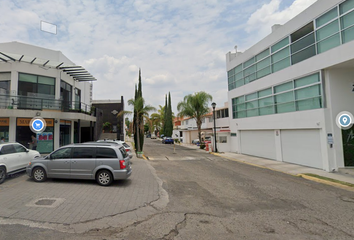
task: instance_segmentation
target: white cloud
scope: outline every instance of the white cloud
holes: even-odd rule
[[[23,0],[0,0],[0,14],[2,18],[0,25],[1,36],[0,41],[19,41],[60,51],[78,65],[85,67],[98,81],[94,82],[93,99],[119,99],[122,94],[126,101],[134,96],[134,86],[138,81],[139,67],[142,71],[143,93],[147,103],[157,107],[164,104],[164,95],[170,91],[175,114],[177,104],[187,94],[205,90],[214,96],[214,101],[220,106],[227,101],[227,81],[225,65],[225,55],[239,40],[246,39],[266,29],[269,33],[272,24],[286,21],[315,0],[296,0],[287,8],[280,10],[280,0],[273,0],[259,9],[259,0],[232,0],[228,1],[206,0],[181,0],[177,1],[159,0],[134,0],[118,1],[102,0],[98,1],[88,0],[78,2],[57,0],[50,1],[40,0],[29,1]],[[40,20],[55,24],[58,28],[57,36],[40,31],[39,26]],[[247,25],[246,35],[243,29]]]
[[[288,7],[282,10],[280,8],[281,0],[271,0],[269,3],[265,4],[250,16],[247,22],[246,31],[253,36],[253,38],[259,39],[265,36],[271,32],[271,27],[275,24],[283,24],[285,23],[297,15],[316,1],[317,0],[296,0]]]

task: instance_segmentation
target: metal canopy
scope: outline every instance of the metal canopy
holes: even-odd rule
[[[98,79],[96,79],[82,67],[80,66],[65,66],[63,67],[59,67],[59,69],[61,69],[66,73],[72,77],[76,80],[81,81],[94,81]]]
[[[71,76],[74,80],[79,81],[96,81],[97,79],[92,76],[87,70],[80,66],[71,65],[67,65],[63,62],[59,62],[51,60],[46,60],[35,57],[19,54],[7,53],[0,51],[0,62],[5,62],[14,61],[25,62],[38,65],[42,67],[49,68],[53,68],[62,70],[67,74]]]

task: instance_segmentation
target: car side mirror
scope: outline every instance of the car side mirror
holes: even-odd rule
[[[29,149],[24,150],[27,152],[29,152]]]

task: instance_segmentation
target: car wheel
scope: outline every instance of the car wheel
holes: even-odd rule
[[[4,167],[0,167],[0,184],[1,184],[5,181],[6,177],[6,169]]]
[[[34,168],[34,169],[32,173],[33,178],[35,182],[42,182],[46,181],[47,177],[45,170],[41,167],[38,167]]]
[[[97,175],[96,178],[97,183],[102,186],[108,186],[113,182],[113,178],[111,172],[107,170],[100,170]]]

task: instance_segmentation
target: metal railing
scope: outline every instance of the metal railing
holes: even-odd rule
[[[7,95],[0,95],[0,109],[17,109],[40,110],[58,110],[64,112],[79,112],[95,116],[95,112],[91,105],[82,102],[72,101],[67,101],[54,99],[23,96]]]

